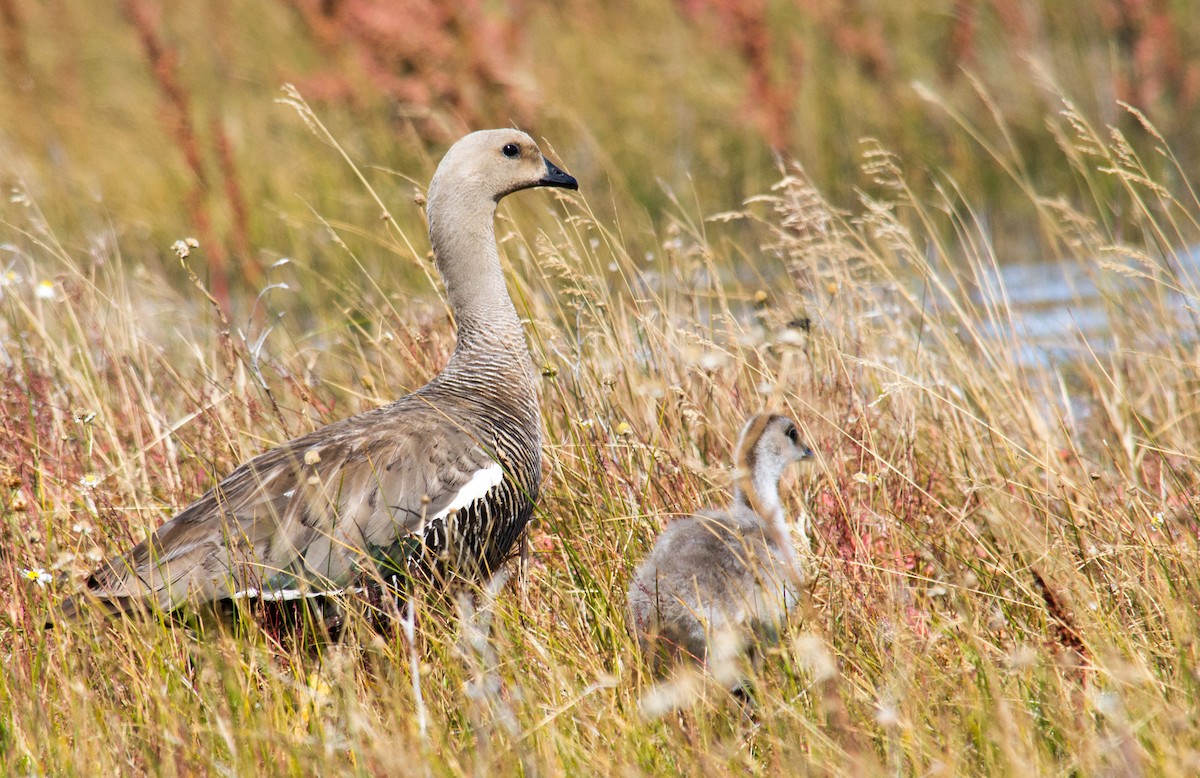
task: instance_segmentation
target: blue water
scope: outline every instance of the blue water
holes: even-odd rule
[[[1199,246],[1175,253],[1166,264],[1150,267],[1133,259],[1090,261],[1063,259],[1052,262],[1012,264],[987,269],[965,296],[978,312],[983,340],[1015,348],[1017,361],[1026,365],[1048,365],[1067,359],[1110,354],[1117,349],[1142,348],[1162,344],[1165,339],[1197,341],[1200,283],[1200,250]],[[1162,330],[1163,320],[1175,320],[1176,327]]]

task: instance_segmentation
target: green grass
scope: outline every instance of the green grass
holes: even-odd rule
[[[1027,74],[965,100],[943,91],[834,133],[841,106],[878,98],[852,74],[810,83],[798,111],[825,106],[809,126],[845,155],[817,166],[824,147],[797,145],[809,171],[775,167],[745,120],[726,116],[740,101],[741,74],[678,17],[635,3],[628,18],[539,14],[532,20],[539,84],[569,107],[545,115],[543,134],[583,186],[580,193],[527,192],[504,202],[498,224],[507,273],[540,371],[546,462],[527,578],[481,597],[470,613],[422,598],[415,636],[353,628],[342,643],[311,642],[258,622],[98,620],[43,629],[54,605],[98,559],[127,548],[247,457],[326,422],[381,404],[426,382],[449,357],[454,335],[432,284],[416,190],[438,156],[384,120],[381,107],[316,106],[329,136],[313,135],[291,106],[272,104],[279,80],[264,58],[219,101],[201,37],[183,38],[198,106],[223,106],[243,127],[238,146],[256,262],[270,268],[256,285],[234,284],[232,314],[218,313],[206,297],[208,245],[180,262],[169,245],[193,233],[185,215],[188,176],[161,130],[152,83],[129,77],[127,114],[107,114],[138,57],[132,37],[108,53],[79,50],[87,75],[78,100],[5,92],[3,101],[34,100],[66,151],[28,125],[4,124],[7,196],[1,212],[0,299],[0,575],[8,592],[0,612],[0,772],[16,774],[768,774],[1193,774],[1198,758],[1198,520],[1197,283],[1171,256],[1200,237],[1200,211],[1176,143],[1132,112],[1113,115],[1044,95],[1031,105],[1011,95],[1042,88]],[[755,678],[759,707],[751,718],[721,689],[700,685],[681,713],[649,718],[641,704],[657,692],[638,656],[623,614],[627,577],[668,520],[727,498],[729,449],[746,414],[774,407],[798,419],[819,457],[785,482],[785,504],[811,518],[811,598]],[[1025,360],[1019,337],[993,338],[986,327],[1012,322],[1005,298],[978,292],[994,266],[1026,255],[1086,258],[1115,321],[1111,347],[1050,362]],[[681,132],[619,86],[645,83],[645,62],[586,34],[588,24],[617,25],[673,79],[653,89],[674,90],[711,133]],[[237,52],[296,21],[281,6],[250,13],[223,44]],[[919,60],[921,19],[894,13],[899,59]],[[67,55],[38,33],[48,21],[29,8],[30,52],[36,63]],[[120,22],[93,8],[73,20],[112,33]],[[1096,34],[1073,29],[1054,45],[1085,52]],[[924,156],[932,121],[946,156]],[[280,49],[298,63],[318,57],[298,43]],[[569,53],[584,65],[576,81],[561,68]],[[31,568],[49,572],[47,587],[23,577]],[[1002,201],[1009,234],[992,229]]]

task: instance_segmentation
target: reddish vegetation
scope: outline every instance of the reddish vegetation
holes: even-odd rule
[[[1118,98],[1144,110],[1155,107],[1165,99],[1174,99],[1178,103],[1175,108],[1183,112],[1195,105],[1200,95],[1200,65],[1183,57],[1184,47],[1177,27],[1173,22],[1169,3],[1165,0],[1108,0],[1099,4],[1100,18],[1125,56],[1121,57],[1115,89]]]
[[[778,36],[772,34],[766,0],[679,0],[685,16],[698,22],[702,10],[707,10],[724,38],[737,49],[747,68],[747,109],[759,127],[767,143],[780,152],[787,149],[791,138],[792,118],[803,64],[802,51],[797,40],[789,41],[778,56],[782,61],[783,78],[774,74],[773,60],[778,44]]]
[[[814,18],[821,30],[826,31],[834,42],[840,54],[854,62],[861,73],[873,79],[888,81],[893,78],[895,69],[893,50],[896,41],[890,42],[885,34],[881,18],[869,8],[863,9],[859,0],[844,0],[834,3],[800,0],[799,5]]]
[[[214,139],[218,162],[223,181],[225,195],[230,207],[232,220],[231,237],[245,279],[257,286],[261,280],[262,273],[257,263],[252,260],[253,255],[249,237],[249,222],[246,202],[240,186],[235,159],[231,143],[223,123],[218,119],[213,119],[211,126],[211,132]]]
[[[413,120],[423,136],[443,142],[499,118],[488,104],[503,105],[509,120],[526,127],[532,122],[536,108],[532,95],[519,87],[517,55],[523,13],[521,0],[507,0],[501,13],[485,11],[480,0],[446,3],[433,0],[413,0],[401,4],[380,0],[290,0],[319,43],[330,53],[348,53],[369,81],[372,89],[396,100],[404,116]],[[318,99],[354,97],[355,85],[347,79],[345,68],[335,68],[304,79],[301,91]]]
[[[209,202],[213,188],[208,174],[188,91],[178,76],[178,53],[163,38],[156,12],[143,0],[122,0],[122,11],[135,30],[159,88],[163,103],[165,119],[172,137],[182,153],[194,180],[187,196],[189,213],[209,262],[211,294],[227,309],[229,304],[229,271],[228,252],[214,229]],[[239,256],[238,266],[249,281],[259,274],[251,256],[247,230],[246,208],[237,181],[231,148],[222,126],[215,120],[213,126],[218,163],[224,179],[224,190],[233,214],[232,240]]]
[[[976,51],[975,41],[978,21],[978,4],[973,0],[955,0],[954,11],[954,24],[951,32],[949,50],[950,56],[943,61],[943,76],[953,78],[953,71],[959,67],[972,67],[975,61]]]
[[[0,47],[5,65],[22,88],[29,88],[29,59],[23,36],[23,21],[16,4],[16,0],[0,0]]]

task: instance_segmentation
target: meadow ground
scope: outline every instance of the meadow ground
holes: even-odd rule
[[[507,273],[540,372],[547,461],[528,568],[456,610],[421,599],[416,631],[351,629],[341,643],[306,643],[258,622],[99,620],[44,629],[55,604],[95,562],[129,546],[247,457],[321,424],[383,403],[425,382],[448,358],[454,333],[431,281],[418,197],[436,154],[413,153],[403,178],[368,153],[383,137],[353,130],[346,114],[311,109],[297,94],[244,114],[289,128],[278,153],[243,162],[254,264],[240,272],[236,199],[207,192],[220,242],[190,246],[188,189],[143,173],[159,148],[139,129],[101,161],[21,154],[20,127],[4,136],[8,194],[0,210],[0,574],[7,592],[0,615],[0,771],[10,774],[729,774],[904,774],[1193,775],[1200,767],[1200,631],[1197,330],[1198,278],[1184,251],[1200,239],[1200,205],[1170,141],[1133,110],[1105,124],[1061,97],[1040,115],[1045,137],[1034,161],[983,89],[976,96],[986,128],[927,90],[921,99],[956,129],[955,160],[933,171],[872,140],[856,145],[858,187],[834,197],[822,177],[788,162],[741,178],[737,197],[708,181],[649,189],[650,156],[606,160],[603,137],[556,150],[584,186],[579,193],[537,192],[504,203],[497,226]],[[756,674],[753,716],[717,687],[694,685],[681,713],[647,714],[664,700],[639,661],[623,609],[628,576],[664,524],[685,510],[726,499],[729,449],[744,416],[768,407],[798,418],[818,458],[786,480],[785,502],[811,522],[811,598]],[[1090,342],[1064,330],[1061,351],[1031,356],[995,270],[1001,261],[992,201],[953,175],[953,164],[1005,183],[1006,228],[1044,257],[1083,257],[1108,309],[1112,332]],[[212,253],[231,256],[229,301],[213,299]]]

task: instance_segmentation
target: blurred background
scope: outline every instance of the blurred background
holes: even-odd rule
[[[579,180],[596,215],[618,221],[631,254],[659,243],[664,224],[740,207],[745,198],[765,192],[793,161],[836,206],[887,187],[862,167],[866,150],[892,152],[914,190],[953,190],[972,203],[1002,262],[1053,260],[1059,251],[1028,230],[1031,184],[1052,196],[1101,202],[1115,224],[1123,218],[1120,194],[1094,191],[1120,184],[1079,177],[1065,103],[1095,125],[1117,127],[1161,178],[1194,166],[1200,131],[1200,6],[1186,0],[910,0],[614,0],[464,0],[126,0],[78,4],[67,0],[0,0],[0,177],[8,210],[36,204],[58,233],[82,240],[115,241],[126,262],[161,265],[171,278],[185,279],[168,246],[187,235],[203,244],[211,288],[221,298],[262,287],[264,268],[287,256],[320,273],[345,261],[330,237],[298,225],[355,225],[343,237],[370,271],[379,267],[380,206],[292,106],[280,102],[282,85],[291,82],[403,226],[420,228],[420,213],[413,201],[445,147],[468,130],[511,124],[529,131]],[[1164,139],[1178,160],[1153,152]]]

